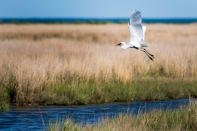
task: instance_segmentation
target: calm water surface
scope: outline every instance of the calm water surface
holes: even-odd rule
[[[87,123],[93,125],[104,119],[102,118],[108,117],[112,118],[116,116],[120,113],[126,113],[128,112],[134,115],[138,115],[139,109],[141,112],[148,111],[154,110],[152,109],[172,110],[189,104],[189,100],[187,99],[183,99],[181,100],[174,100],[155,102],[135,102],[127,104],[122,104],[118,103],[112,104],[94,105],[78,106],[50,106],[35,108],[21,108],[11,107],[11,108],[10,112],[6,113],[0,112],[0,130],[10,131],[11,130],[15,131],[16,130],[47,130],[50,121],[51,122],[55,122],[58,118],[58,120],[62,120],[66,118],[70,118],[74,120],[74,121],[82,124],[86,124]]]

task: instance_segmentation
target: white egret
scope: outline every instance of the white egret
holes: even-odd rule
[[[128,25],[130,32],[130,41],[128,43],[124,42],[122,42],[118,44],[116,45],[118,45],[123,49],[134,48],[138,50],[143,51],[148,57],[150,59],[153,61],[155,56],[150,53],[145,49],[142,47],[148,47],[148,45],[145,41],[145,36],[146,28],[144,25],[142,28],[142,23],[141,12],[136,10],[134,10],[131,15],[130,17],[130,21],[129,21]]]

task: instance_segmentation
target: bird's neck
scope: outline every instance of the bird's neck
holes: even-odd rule
[[[129,48],[129,44],[126,44],[125,42],[121,44],[121,48],[124,49],[125,49]]]

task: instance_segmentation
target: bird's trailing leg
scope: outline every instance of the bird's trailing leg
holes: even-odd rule
[[[154,59],[154,55],[148,52],[146,49],[142,48],[140,50],[144,52],[148,57],[149,59],[153,61]]]
[[[154,58],[154,55],[150,53],[145,49],[143,48],[145,52],[149,54],[150,56]]]

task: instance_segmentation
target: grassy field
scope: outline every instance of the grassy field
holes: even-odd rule
[[[129,40],[129,32],[126,24],[89,25],[85,24],[75,25],[25,25],[0,25],[0,103],[4,109],[7,103],[15,103],[18,105],[38,105],[61,104],[65,105],[76,104],[86,104],[114,102],[142,101],[151,100],[151,101],[169,99],[175,99],[193,97],[197,97],[197,24],[181,25],[171,25],[159,24],[147,25],[146,40],[151,45],[147,49],[156,56],[154,63],[151,61],[142,52],[132,49],[126,50],[122,50],[118,47],[114,45],[120,42]]]
[[[192,131],[197,130],[197,106],[196,104],[192,104],[187,107],[186,107],[171,111],[154,111],[136,116],[133,116],[129,114],[121,114],[115,118],[113,119],[105,119],[100,123],[94,126],[86,125],[83,127],[79,124],[72,122],[72,120],[68,119],[64,121],[58,121],[54,124],[50,124],[49,130],[52,131],[113,131],[154,131],[166,131],[170,130],[177,131],[187,130],[187,131],[191,130]]]

